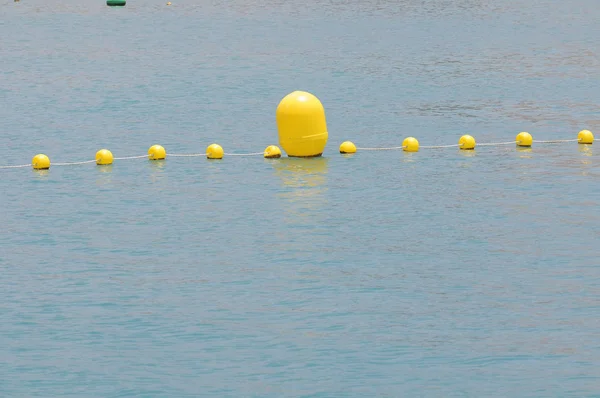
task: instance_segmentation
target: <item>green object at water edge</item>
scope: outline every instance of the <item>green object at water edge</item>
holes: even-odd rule
[[[107,0],[107,6],[125,6],[126,4],[126,0]]]

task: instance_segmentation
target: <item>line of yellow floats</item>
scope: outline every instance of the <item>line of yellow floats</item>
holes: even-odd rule
[[[291,157],[317,157],[322,155],[328,140],[328,133],[324,109],[319,99],[310,93],[302,91],[295,91],[283,97],[276,109],[276,120],[280,145],[287,155]],[[179,157],[205,156],[209,159],[221,159],[225,156],[248,156],[261,155],[265,158],[278,158],[282,156],[282,151],[278,146],[270,145],[262,152],[242,154],[227,154],[219,144],[211,144],[206,149],[205,153],[193,154],[169,154],[168,156]],[[420,147],[418,140],[412,136],[404,139],[401,146],[396,147],[360,148],[350,141],[343,142],[338,149],[341,154],[352,154],[360,150],[396,150],[401,149],[406,152],[418,152]],[[98,165],[110,165],[115,160],[146,158],[146,155],[121,158],[115,158],[109,149],[101,149],[96,154],[95,159],[81,162],[61,163],[55,165],[75,165],[95,162]],[[459,139],[458,144],[430,146],[421,146],[429,149],[438,148],[457,147],[461,150],[473,150],[476,146],[475,138],[470,135],[464,135]],[[534,141],[530,133],[520,132],[514,141],[499,143],[484,143],[479,145],[486,146],[514,144],[520,147],[530,147]],[[535,141],[540,143],[577,141],[581,144],[592,144],[594,140],[592,132],[588,130],[581,130],[576,139],[569,140]],[[149,148],[147,155],[148,160],[164,160],[167,156],[167,152],[162,145],[154,145]],[[32,160],[31,165],[35,170],[49,169],[51,164],[49,157],[44,154],[37,154]],[[26,167],[30,165],[20,165],[16,166],[0,166],[1,169]]]
[[[222,159],[226,155],[222,147],[217,144],[211,144],[206,149],[205,154],[175,154],[170,156],[184,156],[188,157],[199,156],[206,156],[207,159]],[[115,159],[111,151],[107,149],[102,149],[96,152],[94,161],[77,162],[64,164],[79,164],[95,162],[98,165],[112,165]],[[401,149],[406,152],[418,152],[420,147],[417,139],[413,137],[409,137],[404,139],[401,147],[383,148],[364,148],[372,150]],[[168,156],[165,148],[160,145],[153,145],[148,149],[147,156],[148,160],[164,160]],[[459,150],[474,150],[476,146],[476,141],[474,137],[470,135],[462,135],[456,145],[447,145],[458,147]],[[262,153],[242,154],[229,154],[232,155],[258,155],[262,154],[264,158],[270,159],[282,157],[282,153],[279,147],[275,145],[269,145]],[[37,154],[32,160],[32,168],[38,170],[49,169],[51,164],[49,157],[44,154]],[[592,144],[594,140],[593,132],[587,130],[583,130],[579,132],[576,140],[554,140],[549,142],[576,141],[580,144]],[[516,137],[514,144],[519,147],[531,147],[534,142],[531,134],[527,132],[520,132]],[[340,146],[338,151],[342,154],[352,154],[360,150],[352,141],[345,141]],[[130,158],[140,158],[146,156],[135,156]],[[447,146],[434,146],[434,148],[443,147]],[[506,143],[495,143],[501,145]],[[486,145],[495,145],[493,143]]]
[[[527,132],[520,132],[516,137],[514,141],[503,143],[495,143],[481,144],[489,146],[493,145],[514,144],[519,147],[531,147],[534,141],[532,135]],[[470,135],[462,135],[459,140],[457,145],[446,145],[426,147],[426,148],[457,147],[461,150],[474,150],[476,146],[476,141],[474,137]],[[412,136],[404,139],[401,147],[385,148],[361,148],[364,149],[373,150],[396,149],[401,149],[407,152],[418,152],[420,146],[418,140]],[[593,132],[587,130],[583,130],[578,133],[577,139],[569,140],[560,140],[540,141],[543,142],[565,142],[576,141],[580,144],[592,144],[594,140]],[[352,141],[345,141],[340,146],[339,151],[343,154],[349,154],[356,153],[359,148]]]

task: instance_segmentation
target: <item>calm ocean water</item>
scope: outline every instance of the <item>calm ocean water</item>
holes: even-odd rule
[[[600,397],[600,183],[600,148],[572,143],[541,145],[520,152],[513,146],[485,147],[463,154],[454,148],[405,152],[360,152],[347,158],[337,153],[338,144],[349,139],[361,146],[394,146],[415,135],[423,145],[453,144],[466,132],[481,142],[511,141],[519,131],[529,131],[537,140],[572,139],[585,127],[600,136],[600,13],[597,0],[527,0],[323,1],[196,1],[130,0],[125,8],[107,8],[104,1],[3,0],[0,5],[0,165],[25,164],[40,151],[56,162],[88,160],[103,146],[118,156],[144,155],[150,145],[163,144],[170,153],[202,152],[209,143],[218,142],[230,153],[257,152],[276,142],[275,107],[292,90],[307,90],[318,96],[326,108],[330,140],[323,158],[266,160],[259,157],[229,157],[212,163],[202,158],[171,158],[161,163],[129,159],[104,168],[88,164],[34,172],[28,168],[0,170],[0,397],[369,397]]]

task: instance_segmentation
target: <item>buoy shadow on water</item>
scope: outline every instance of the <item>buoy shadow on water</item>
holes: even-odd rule
[[[533,158],[532,154],[533,152],[531,147],[525,147],[517,146],[516,151],[520,158],[525,159],[529,159]]]
[[[107,164],[109,165],[105,165],[102,167],[98,167],[97,170],[101,173],[111,173],[113,170],[113,164]]]
[[[405,152],[405,151],[401,153],[400,160],[405,163],[410,163],[414,162],[419,158],[420,154],[417,152]]]
[[[467,150],[462,150],[462,149],[458,151],[459,156],[461,156],[465,158],[473,158],[477,156],[477,152],[475,149]]]
[[[583,144],[578,146],[579,150],[580,153],[585,156],[593,156],[593,150],[591,145],[587,144]]]
[[[34,169],[34,174],[39,178],[45,180],[50,177],[50,171],[47,169]]]
[[[299,187],[314,187],[323,185],[326,181],[326,176],[328,172],[328,165],[329,159],[325,157],[304,158],[284,157],[279,159],[270,161],[275,172],[286,186]]]
[[[282,201],[282,206],[285,222],[294,225],[313,225],[326,217],[322,210],[328,207],[328,168],[329,159],[325,157],[318,157],[314,158],[283,158],[271,161],[275,176],[281,180],[281,187],[275,196]]]
[[[162,159],[164,160],[154,160],[149,162],[152,171],[160,171],[160,172],[164,171],[167,163],[166,160]]]

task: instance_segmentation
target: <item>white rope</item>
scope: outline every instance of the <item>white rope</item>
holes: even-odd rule
[[[433,149],[444,148],[457,147],[463,145],[461,144],[450,144],[448,145],[442,145],[426,146],[422,146],[419,148],[428,149]]]
[[[30,164],[26,164],[24,165],[3,166],[0,166],[0,169],[6,169],[17,168],[32,167],[32,165]]]
[[[137,156],[121,157],[117,157],[112,160],[124,160],[135,159],[146,158],[149,156],[147,155],[139,155],[141,156]]]
[[[167,157],[193,157],[206,156],[206,154],[204,153],[200,153],[198,154],[166,154]]]
[[[224,155],[229,156],[253,156],[262,155],[265,153],[263,152],[257,152],[253,153],[240,154],[228,153],[224,153]]]
[[[576,142],[580,140],[578,139],[571,139],[567,140],[533,140],[533,143],[561,143],[572,142]]]
[[[358,147],[355,149],[359,150],[374,151],[389,150],[393,150],[402,149],[406,147],[404,146],[401,146],[397,147],[386,147],[374,148]]]
[[[96,162],[95,158],[94,160],[83,161],[79,162],[71,162],[55,163],[51,163],[51,166],[64,166],[77,165],[86,164],[94,162]]]
[[[489,143],[477,143],[476,146],[491,146],[508,145],[513,144],[513,145],[517,143],[517,141],[509,141],[505,142]]]
[[[75,162],[55,163],[51,163],[51,166],[63,166],[78,165],[92,163],[97,162],[97,160],[92,160],[79,162]],[[139,156],[118,157],[113,158],[113,160],[124,160],[137,159],[146,158],[149,156],[147,155],[141,155]]]
[[[171,156],[172,157],[203,157],[208,155],[205,153],[199,153],[197,154],[167,154],[167,157]],[[262,155],[265,153],[261,152],[257,152],[253,153],[247,153],[243,154],[231,153],[224,153],[224,156],[253,156]]]

